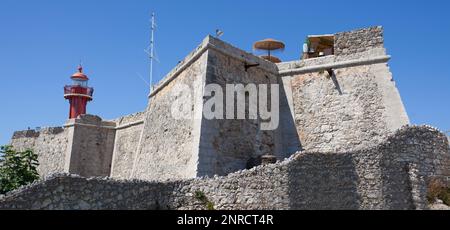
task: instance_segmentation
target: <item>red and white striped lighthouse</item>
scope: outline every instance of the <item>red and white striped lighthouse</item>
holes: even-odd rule
[[[83,73],[83,69],[81,65],[78,68],[78,72],[72,75],[71,78],[73,82],[72,85],[66,85],[64,88],[64,98],[69,100],[70,106],[69,119],[76,118],[80,115],[86,114],[86,110],[87,102],[91,101],[92,99],[94,89],[88,86],[88,82],[89,78]]]

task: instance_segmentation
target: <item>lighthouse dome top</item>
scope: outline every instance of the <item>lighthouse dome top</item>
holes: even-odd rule
[[[78,72],[74,73],[71,77],[72,79],[77,80],[82,80],[86,81],[89,80],[87,76],[83,72],[83,68],[80,64],[78,67]]]

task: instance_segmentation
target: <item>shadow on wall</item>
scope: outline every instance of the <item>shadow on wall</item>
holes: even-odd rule
[[[422,202],[418,204],[413,199],[414,193],[420,201],[426,200],[426,194],[425,185],[421,185],[417,188],[413,188],[413,184],[423,183],[417,175],[414,163],[395,160],[395,154],[386,154],[374,152],[358,152],[352,153],[306,154],[292,164],[288,172],[288,177],[291,184],[289,187],[290,207],[294,209],[346,210],[367,209],[410,210],[418,208],[422,209],[427,205]],[[373,160],[373,166],[368,166],[369,162]],[[359,162],[360,166],[356,166],[355,162]],[[375,155],[381,154],[381,158]]]
[[[281,134],[279,134],[281,146],[281,153],[277,157],[281,159],[289,157],[293,154],[303,150],[303,148],[297,130],[294,117],[292,115],[291,110],[289,106],[288,97],[284,87],[283,82],[281,82],[279,100],[280,98],[280,125],[277,131]]]
[[[412,165],[406,162],[402,162],[396,161],[384,155],[381,161],[381,181],[383,200],[385,209],[394,210],[412,210],[416,209],[413,199],[412,195],[413,190],[410,176],[409,175],[412,170]]]
[[[338,81],[334,70],[331,70],[328,72],[331,79],[332,79],[334,86],[335,84],[335,89],[338,91],[339,95],[343,95],[343,94],[342,90]]]
[[[298,210],[309,210],[313,209],[328,210],[350,209],[352,210],[360,208],[361,199],[358,193],[358,182],[359,178],[351,154],[308,154],[303,156],[292,164],[288,172],[288,176],[290,183],[289,189],[290,205],[291,209]]]

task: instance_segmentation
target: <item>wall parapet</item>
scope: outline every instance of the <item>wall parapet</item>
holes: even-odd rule
[[[124,126],[128,126],[131,124],[133,124],[143,122],[145,116],[145,112],[139,112],[135,113],[117,118],[118,119],[111,120],[111,122],[115,122],[116,124],[117,129],[119,129],[123,127]]]
[[[39,137],[40,133],[39,131],[32,129],[34,130],[29,130],[17,131],[13,133],[12,139],[27,138],[34,138]]]
[[[40,136],[40,134],[44,134],[55,135],[64,132],[64,128],[62,127],[43,127],[45,128],[35,129],[31,129],[27,130],[19,131],[14,132],[12,139],[29,138],[36,138]]]
[[[110,129],[115,129],[116,125],[116,122],[112,121],[104,121],[98,116],[87,114],[83,114],[85,115],[81,115],[77,118],[71,119],[70,118],[64,126],[65,128],[80,125],[78,126],[95,127],[100,127]]]
[[[266,60],[256,56],[250,53],[248,53],[218,39],[211,36],[207,36],[203,41],[196,49],[186,56],[186,58],[182,61],[157,84],[152,92],[149,96],[149,98],[155,95],[166,86],[182,72],[203,55],[208,49],[212,49],[223,54],[234,58],[243,61],[243,63],[251,62],[250,64],[260,64],[255,68],[261,68],[271,73],[277,74],[278,72],[276,65]]]
[[[315,67],[308,70],[308,67],[338,62],[342,62],[359,59],[367,59],[377,62],[383,60],[385,63],[390,57],[385,54],[383,35],[383,28],[379,26],[344,32],[335,34],[335,55],[290,62],[284,62],[277,64],[272,63],[266,60],[241,50],[216,38],[211,36],[207,36],[198,47],[189,54],[156,85],[154,90],[149,96],[149,98],[157,94],[160,90],[166,86],[182,72],[199,58],[209,49],[213,49],[225,55],[233,57],[249,64],[260,64],[256,68],[261,68],[271,73],[276,74],[280,71],[283,75],[289,69],[306,68],[302,71],[316,71]],[[358,63],[356,60],[354,64],[361,65],[366,64],[361,60]],[[325,65],[323,68],[317,68],[320,70],[326,67]]]
[[[363,52],[375,48],[382,48],[384,44],[383,33],[383,26],[374,26],[376,27],[365,28],[346,32],[342,32],[335,34],[335,46],[334,44],[335,55],[339,56],[340,55],[346,55],[354,53]]]

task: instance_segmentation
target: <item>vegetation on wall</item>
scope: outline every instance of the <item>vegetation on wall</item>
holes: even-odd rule
[[[33,182],[38,179],[39,179],[39,175],[37,171],[38,162],[37,155],[31,149],[21,152],[16,151],[10,146],[0,146],[0,194],[4,194],[8,192],[16,189],[22,186]]]
[[[214,209],[214,204],[210,201],[202,191],[196,191],[195,194],[195,198],[204,204],[207,210],[214,210],[215,208]]]

